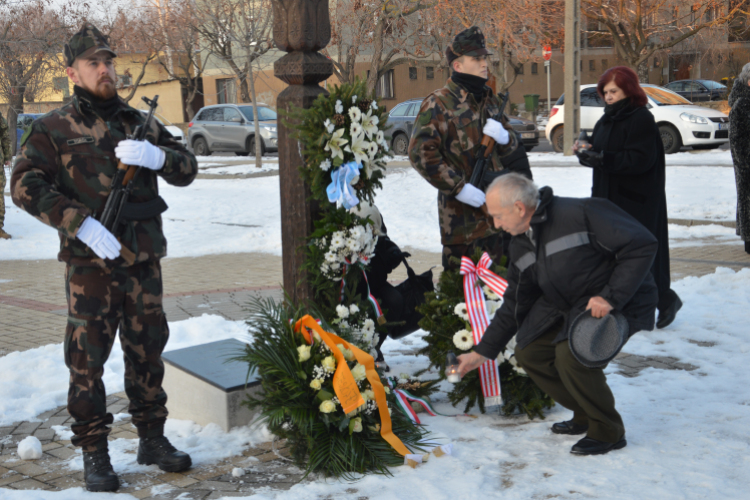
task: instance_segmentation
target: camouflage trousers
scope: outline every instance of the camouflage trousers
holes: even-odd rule
[[[68,320],[64,344],[65,362],[70,371],[70,383],[68,397],[68,412],[74,418],[72,443],[87,452],[105,449],[113,417],[106,409],[106,394],[102,376],[118,330],[124,357],[125,391],[130,401],[129,412],[140,437],[160,436],[168,413],[166,407],[167,396],[162,387],[164,368],[161,355],[169,337],[168,325],[162,306],[162,281],[160,261],[153,261],[126,267],[107,269],[69,265],[66,270],[66,294],[68,305]]]
[[[443,268],[457,270],[460,268],[460,261],[463,256],[472,256],[478,247],[487,252],[494,263],[500,264],[500,259],[507,254],[511,235],[503,231],[492,235],[475,240],[468,244],[456,245],[447,245],[443,246],[442,259]],[[450,259],[455,256],[459,261]]]

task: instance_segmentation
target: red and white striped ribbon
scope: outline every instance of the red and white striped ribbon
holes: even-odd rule
[[[507,281],[490,270],[493,261],[486,252],[481,257],[478,264],[474,264],[471,258],[464,256],[461,261],[460,274],[464,276],[464,287],[465,299],[470,322],[473,332],[474,345],[479,344],[490,321],[486,309],[484,293],[481,287],[480,279],[495,293],[502,297],[507,287]],[[491,407],[502,404],[502,399],[497,362],[493,359],[485,362],[479,368],[483,394],[485,399],[485,406]]]

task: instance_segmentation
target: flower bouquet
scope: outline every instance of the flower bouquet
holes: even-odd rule
[[[308,473],[314,473],[351,479],[357,474],[372,472],[388,474],[388,468],[404,464],[404,456],[418,450],[423,451],[425,432],[399,411],[391,411],[396,404],[395,395],[382,383],[371,356],[357,347],[345,330],[335,335],[336,326],[324,323],[320,324],[300,310],[259,299],[251,307],[252,316],[249,322],[254,339],[240,358],[261,377],[262,393],[244,402],[252,409],[258,409],[261,417],[276,436],[287,439],[293,460]]]
[[[443,378],[448,351],[463,354],[474,348],[474,340],[464,295],[463,276],[456,270],[445,270],[441,275],[436,292],[427,294],[426,302],[418,309],[424,316],[420,323],[420,327],[429,333],[425,338],[428,345],[418,352],[428,356],[432,367],[436,367]],[[517,411],[524,411],[530,418],[539,417],[544,418],[542,409],[551,407],[553,403],[552,399],[539,389],[516,362],[513,352],[515,341],[511,342],[503,353],[498,356],[497,361],[503,398],[502,410],[507,416]],[[474,370],[462,378],[448,395],[451,403],[455,406],[465,399],[466,403],[464,411],[468,412],[474,405],[478,405],[481,412],[485,413],[485,400],[481,388],[479,370]],[[502,298],[484,284],[482,288],[485,298],[485,306],[491,319],[502,304]],[[491,270],[499,276],[505,275],[505,269],[496,263]],[[481,250],[471,257],[474,263],[478,263],[481,257]]]

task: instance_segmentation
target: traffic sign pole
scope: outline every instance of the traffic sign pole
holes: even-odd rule
[[[550,76],[551,70],[550,66],[551,52],[551,45],[544,45],[542,52],[544,60],[544,65],[547,76],[547,98],[548,116],[551,111],[550,81]]]

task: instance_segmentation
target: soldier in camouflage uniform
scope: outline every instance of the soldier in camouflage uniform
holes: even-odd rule
[[[486,57],[490,55],[485,46],[485,39],[479,28],[473,27],[459,33],[446,51],[447,60],[454,72],[444,87],[433,92],[423,102],[412,133],[409,149],[410,163],[428,182],[438,189],[438,203],[444,268],[456,268],[448,259],[452,256],[471,255],[477,247],[489,252],[494,261],[503,256],[503,235],[501,230],[494,228],[484,206],[484,193],[468,182],[471,176],[484,135],[490,135],[496,142],[488,164],[488,177],[497,176],[497,172],[504,170],[503,159],[515,158],[516,149],[523,147],[507,121],[501,123],[491,118],[499,112],[500,100],[486,84],[488,75]],[[530,176],[530,171],[521,172]],[[513,161],[513,165],[524,163]]]
[[[160,357],[170,335],[162,305],[162,280],[160,262],[167,249],[160,215],[167,207],[158,193],[157,175],[171,185],[188,186],[197,175],[197,161],[154,119],[144,141],[129,140],[125,137],[146,120],[143,114],[123,102],[115,92],[114,54],[104,36],[87,22],[65,47],[68,77],[75,82],[73,102],[34,121],[22,138],[20,151],[11,180],[13,203],[59,232],[61,243],[58,259],[66,263],[65,285],[69,311],[64,346],[65,361],[70,371],[68,410],[75,420],[72,443],[83,448],[86,486],[90,491],[113,491],[120,483],[111,466],[106,444],[113,417],[107,410],[102,374],[118,330],[125,360],[125,389],[130,401],[129,411],[140,438],[137,461],[142,464],[156,464],[163,470],[174,472],[190,467],[190,456],[175,449],[163,435],[167,396],[162,388],[164,367]],[[127,204],[122,225],[115,230],[119,240],[98,222],[108,196],[118,163],[141,166]],[[130,265],[119,255],[123,245],[135,253],[135,262]]]
[[[4,117],[0,113],[0,199],[0,239],[9,239],[12,237],[3,230],[5,214],[5,203],[4,192],[6,181],[5,169],[12,157],[10,145],[9,130],[7,122]]]

